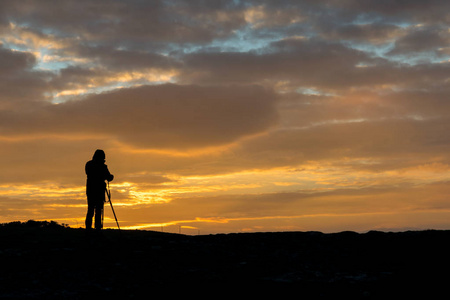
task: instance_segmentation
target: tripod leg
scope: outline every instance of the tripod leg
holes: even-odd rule
[[[119,230],[120,230],[120,228],[116,215],[111,201],[109,201],[111,206],[112,211],[115,218],[115,220]]]
[[[114,210],[111,200],[111,193],[109,189],[109,181],[108,184],[108,189],[107,187],[106,191],[110,205],[115,219],[117,225],[120,232],[120,227]]]

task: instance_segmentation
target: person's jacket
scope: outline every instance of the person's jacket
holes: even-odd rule
[[[107,166],[104,162],[104,160],[91,160],[86,163],[85,167],[85,171],[87,176],[86,193],[89,195],[90,194],[104,193],[106,186],[105,180],[109,181],[113,180],[114,176],[110,173]]]

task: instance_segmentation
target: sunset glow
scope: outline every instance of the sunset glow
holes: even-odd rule
[[[116,178],[110,184],[113,203],[122,228],[198,234],[289,230],[334,232],[343,230],[364,231],[371,230],[450,229],[450,36],[449,1],[156,1],[85,1],[71,0],[49,1],[7,1],[0,2],[0,223],[30,220],[53,220],[75,227],[83,227],[86,208],[84,165],[98,148],[105,150],[107,167]],[[105,206],[105,227],[116,228],[111,210]]]

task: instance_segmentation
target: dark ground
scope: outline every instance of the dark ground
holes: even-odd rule
[[[246,233],[192,236],[146,231],[104,230],[102,236],[88,238],[83,229],[66,228],[54,222],[39,222],[30,221],[23,223],[17,222],[0,225],[0,299],[139,299],[166,298],[170,296],[194,296],[198,298],[214,298],[231,296],[235,299],[265,296],[279,299],[292,298],[302,299],[333,298],[350,299],[406,299],[410,296],[434,299],[433,295],[448,295],[450,258],[450,231],[410,231],[397,233],[372,231],[364,234],[345,232],[330,234],[311,232]]]

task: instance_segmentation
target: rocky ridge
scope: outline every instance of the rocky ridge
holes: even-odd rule
[[[428,297],[446,290],[448,280],[450,231],[438,230],[395,232],[370,231],[366,233],[346,232],[327,234],[319,232],[271,232],[224,234],[191,236],[149,231],[105,230],[99,235],[87,235],[85,230],[69,228],[54,222],[29,222],[15,222],[0,225],[0,299],[88,299],[92,298],[111,299],[136,299],[149,298],[159,292],[169,295],[207,297],[223,295],[240,296],[274,295],[307,296],[307,299],[344,297],[359,299],[386,299],[411,295]]]

